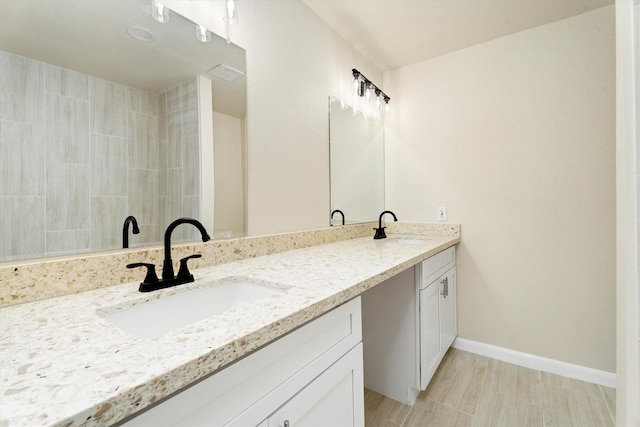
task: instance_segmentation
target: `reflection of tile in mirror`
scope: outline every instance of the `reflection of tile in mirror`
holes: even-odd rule
[[[118,196],[125,197],[127,194],[127,138],[95,134],[91,134],[91,141],[92,158],[91,165],[91,194],[93,197],[100,196]]]
[[[157,116],[159,115],[159,95],[134,88],[128,87],[127,92],[128,101],[127,106],[129,111],[130,111]]]
[[[172,89],[166,92],[166,113],[169,114],[182,110],[181,90],[179,85],[178,87]]]
[[[88,75],[49,64],[44,64],[46,76],[45,82],[46,86],[46,91],[48,94],[64,96],[64,97],[88,101],[89,97],[88,80]]]
[[[122,248],[122,232],[124,220],[128,215],[127,204],[128,201],[126,197],[93,197],[91,201],[91,220],[93,225],[93,229],[91,235],[91,248],[96,249],[100,248],[109,249]]]
[[[168,216],[168,220],[165,224],[165,226],[175,219],[182,216],[182,169],[169,169],[167,172],[167,196],[166,211]]]
[[[46,95],[47,117],[46,133],[47,141],[47,162],[88,164],[90,160],[89,127],[89,102],[53,95]]]
[[[197,109],[198,105],[197,96],[197,90],[196,79],[184,83],[180,86],[181,92],[182,106],[181,108],[182,114],[183,136],[190,136],[198,134],[198,116]]]
[[[89,81],[91,105],[91,130],[94,132],[116,136],[126,136],[126,87],[94,77],[90,77]]]
[[[158,171],[149,169],[130,169],[130,193],[128,201],[129,212],[128,215],[135,215],[139,223],[146,224],[158,224],[158,200],[157,196],[158,184]]]
[[[182,199],[182,212],[181,216],[196,218],[200,217],[199,206],[199,196],[184,196]],[[201,240],[201,236],[199,232],[195,227],[189,226],[181,226],[183,229],[180,235],[180,239],[183,241],[196,241]]]
[[[129,168],[137,168],[150,169],[157,168],[158,154],[158,117],[140,113],[128,112],[128,119],[129,161]]]
[[[72,230],[50,231],[46,232],[46,249],[47,255],[59,255],[71,253],[75,253],[88,251],[90,248],[90,235],[91,233],[89,229],[83,229],[79,230]]]
[[[3,218],[0,222],[0,262],[5,261],[24,258],[25,256],[34,257],[44,256],[45,245],[44,214],[44,197],[24,197],[0,196],[0,202],[3,212]],[[30,215],[24,215],[27,211]]]
[[[28,124],[40,124],[44,123],[44,81],[44,72],[43,63],[8,53],[0,50],[0,92],[7,95],[0,98],[0,119],[13,121]]]
[[[185,137],[183,146],[184,150],[183,159],[184,163],[183,168],[184,173],[183,194],[189,196],[198,195],[200,191],[200,167],[199,169],[200,147],[199,137],[198,134],[187,137]]]
[[[90,171],[88,165],[81,165],[49,163],[46,168],[47,177],[46,202],[46,230],[51,231],[89,228],[90,224],[89,218],[90,204],[89,189],[90,181],[89,177]]]
[[[167,166],[169,169],[183,166],[182,165],[182,128],[182,112],[175,112],[173,113],[169,113],[167,119]]]
[[[0,169],[3,173],[3,177],[0,181],[0,195],[23,196],[44,196],[44,129],[40,126],[29,125],[3,120],[0,123]]]

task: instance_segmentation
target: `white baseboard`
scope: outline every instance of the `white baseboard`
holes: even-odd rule
[[[513,364],[558,375],[576,379],[609,387],[616,388],[616,374],[556,360],[546,358],[505,348],[457,337],[452,345],[455,348]]]

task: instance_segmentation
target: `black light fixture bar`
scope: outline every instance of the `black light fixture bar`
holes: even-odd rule
[[[365,92],[367,87],[375,91],[376,96],[382,96],[384,101],[384,102],[388,104],[390,97],[387,95],[365,76],[355,68],[351,70],[355,81],[356,78],[360,82],[360,86],[357,90],[357,94],[362,97],[365,96]]]

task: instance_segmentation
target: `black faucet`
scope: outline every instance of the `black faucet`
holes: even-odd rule
[[[139,288],[139,292],[147,292],[170,287],[195,281],[193,275],[189,272],[187,264],[189,259],[200,258],[202,254],[194,254],[181,259],[180,266],[177,276],[175,276],[171,257],[171,234],[176,227],[181,224],[192,224],[200,231],[203,242],[209,241],[210,237],[204,227],[198,220],[191,218],[179,218],[171,223],[166,229],[164,239],[164,259],[163,264],[162,279],[158,279],[155,270],[155,265],[148,263],[136,263],[128,264],[127,268],[147,267],[147,274]]]
[[[331,215],[330,219],[332,220],[335,213],[339,213],[342,217],[342,224],[344,227],[345,223],[345,216],[343,212],[341,210],[337,209],[331,212]],[[332,223],[331,226],[333,225]]]
[[[128,233],[129,224],[131,223],[133,224],[132,233],[135,234],[139,234],[140,232],[137,222],[136,218],[133,216],[128,216],[125,220],[123,227],[123,248],[129,248]]]
[[[374,239],[383,239],[387,237],[385,232],[384,229],[387,228],[382,226],[382,219],[384,215],[388,213],[392,215],[395,222],[396,221],[397,223],[397,218],[395,214],[392,212],[388,210],[386,210],[381,213],[379,217],[379,227],[376,229],[375,227],[376,232],[374,236]]]

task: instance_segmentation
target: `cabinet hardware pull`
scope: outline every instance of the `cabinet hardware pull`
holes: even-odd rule
[[[443,286],[443,288],[440,294],[445,298],[447,298],[448,294],[448,277],[445,277],[441,282],[441,283]]]
[[[284,426],[282,427],[290,427],[290,423],[289,420],[285,420],[284,422]]]

